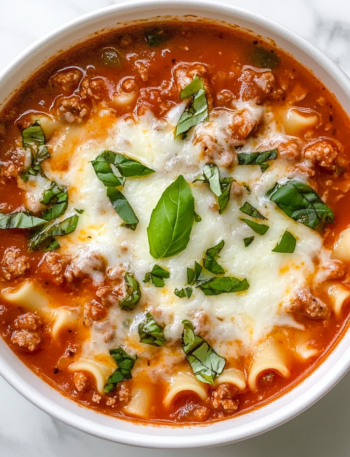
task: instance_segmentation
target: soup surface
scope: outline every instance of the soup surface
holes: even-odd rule
[[[0,121],[0,239],[0,329],[3,339],[30,369],[57,390],[82,405],[113,416],[156,423],[201,423],[228,418],[267,403],[298,383],[328,354],[348,324],[350,241],[349,119],[335,98],[313,74],[281,50],[242,30],[210,24],[171,21],[119,29],[87,42],[57,57],[28,81],[2,111]]]

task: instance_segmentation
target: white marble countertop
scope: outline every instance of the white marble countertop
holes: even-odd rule
[[[350,379],[350,372],[330,393],[302,415],[279,428],[253,439],[216,449],[168,451],[139,449],[120,445],[98,439],[80,432],[53,419],[35,407],[17,393],[0,377],[0,457],[35,457],[39,456],[52,457],[91,457],[95,456],[110,457],[120,455],[124,457],[210,457],[214,454],[218,457],[281,457],[309,456],[326,457],[332,456],[345,457],[350,456],[350,398],[348,386]],[[294,30],[317,46],[337,63],[350,75],[350,0],[263,0],[221,0],[259,13],[283,24]],[[0,20],[0,69],[18,53],[39,37],[65,22],[85,13],[118,2],[111,0],[0,0],[1,11]]]

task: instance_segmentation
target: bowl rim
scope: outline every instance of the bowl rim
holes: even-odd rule
[[[108,428],[89,420],[85,420],[74,414],[63,407],[59,407],[43,393],[38,393],[33,387],[19,379],[14,368],[10,365],[0,352],[0,375],[18,392],[33,404],[56,419],[88,434],[119,443],[143,447],[168,449],[210,447],[232,443],[253,437],[270,430],[288,421],[307,409],[320,399],[340,381],[350,368],[350,347],[333,365],[332,369],[327,372],[314,389],[310,389],[287,406],[267,415],[266,420],[258,420],[254,427],[245,426],[240,433],[233,434],[234,425],[225,431],[209,433],[200,436],[193,435],[181,436],[181,434],[162,437],[163,428],[159,426],[159,434],[150,436],[145,425],[145,433],[136,432],[112,434]],[[232,17],[245,21],[268,30],[297,47],[317,62],[320,66],[350,98],[350,80],[343,70],[317,48],[292,30],[264,16],[238,7],[220,3],[213,0],[148,0],[131,0],[97,9],[67,22],[36,40],[13,59],[0,72],[0,90],[3,83],[21,62],[30,60],[31,54],[39,50],[43,45],[47,45],[66,32],[72,31],[74,28],[119,12],[147,11],[158,7],[165,14],[167,8],[177,8],[180,16],[182,8],[198,9],[198,17],[204,17],[205,12],[212,13],[227,13],[230,21]],[[205,429],[209,432],[210,425]],[[180,432],[182,427],[176,427]],[[229,423],[230,419],[223,422]]]

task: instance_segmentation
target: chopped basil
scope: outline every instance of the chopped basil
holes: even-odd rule
[[[262,224],[257,223],[248,219],[242,218],[239,219],[244,222],[253,230],[260,235],[263,235],[268,231],[269,227],[269,226]]]
[[[152,212],[149,225],[147,229],[150,251],[151,255],[156,259],[164,258],[173,256],[183,251],[186,247],[189,241],[194,219],[194,199],[190,187],[181,174],[163,193],[155,208]]]
[[[263,151],[265,152],[243,153],[239,153],[238,156],[238,165],[262,165],[269,160],[275,160],[277,157],[277,149],[272,149],[274,150]],[[265,169],[262,169],[262,171],[265,171],[266,167]]]
[[[22,140],[22,144],[23,148],[30,150],[31,156],[31,165],[25,169],[21,172],[20,176],[23,181],[27,182],[30,176],[34,176],[39,175],[45,176],[41,167],[41,162],[46,159],[50,158],[50,154],[46,145],[46,141],[45,136],[39,121],[37,119],[33,124],[26,128],[21,131]]]
[[[248,202],[245,202],[243,206],[240,209],[240,211],[246,214],[251,217],[263,220],[267,220],[267,218],[265,217],[255,208]]]
[[[190,287],[184,287],[186,288],[178,289],[177,288],[174,290],[174,294],[180,298],[190,298],[193,292],[192,288]]]
[[[197,262],[195,262],[195,269],[187,268],[187,281],[189,285],[194,285],[199,278],[200,275],[202,271],[202,266]]]
[[[252,237],[247,237],[243,239],[245,247],[247,247],[254,241],[255,237],[256,236],[250,236]]]
[[[194,221],[197,223],[201,222],[202,220],[201,216],[199,215],[195,212],[194,213]]]
[[[104,388],[104,393],[108,393],[112,392],[118,383],[132,378],[131,371],[137,359],[137,354],[133,357],[129,355],[120,347],[109,350],[110,354],[116,363],[118,367],[113,373],[112,375],[108,377],[107,382]]]
[[[117,189],[113,187],[107,187],[107,195],[111,202],[118,215],[122,218],[124,222],[122,225],[132,230],[135,230],[139,221],[132,208],[125,196]]]
[[[308,185],[296,180],[290,180],[285,183],[278,183],[271,189],[267,193],[271,201],[275,202],[280,209],[288,216],[294,220],[305,225],[314,230],[323,230],[326,224],[330,224],[334,222],[334,213],[321,199],[315,191]]]
[[[82,209],[78,209],[74,208],[75,211],[79,214],[83,214],[84,212],[84,210]]]
[[[123,311],[132,311],[137,305],[141,298],[141,292],[139,284],[132,274],[126,273],[124,276],[126,287],[126,296],[119,303],[119,305]]]
[[[184,329],[182,339],[183,349],[187,359],[190,364],[195,376],[199,381],[213,385],[216,378],[221,374],[225,367],[226,363],[225,359],[218,355],[210,345],[198,335],[195,335],[193,325],[187,320],[183,320]]]
[[[296,243],[296,239],[289,231],[285,231],[281,239],[272,251],[274,252],[281,253],[292,253],[295,251]]]
[[[230,177],[224,178],[220,178],[220,173],[218,167],[214,164],[206,164],[203,169],[203,173],[195,178],[194,182],[199,181],[209,184],[211,190],[218,198],[219,214],[222,214],[226,208],[229,201],[232,183],[234,179]]]
[[[154,266],[151,272],[146,273],[145,278],[143,282],[146,283],[152,281],[155,287],[163,287],[165,284],[164,279],[168,279],[170,277],[170,273],[166,270],[162,268],[158,265],[154,265]]]
[[[38,230],[31,237],[29,243],[29,249],[32,251],[39,250],[44,251],[48,251],[56,249],[60,247],[59,242],[53,237],[67,235],[73,232],[76,228],[80,216],[74,215],[63,220],[59,222],[51,222],[46,224],[43,228]]]
[[[260,166],[262,172],[264,172],[269,168],[270,164],[268,163],[262,163]]]
[[[220,243],[206,251],[206,256],[203,260],[203,267],[207,270],[215,274],[224,274],[225,270],[219,265],[216,259],[224,246],[225,243],[223,239]]]
[[[122,64],[117,50],[113,47],[104,47],[102,51],[101,58],[102,64],[107,67],[112,68],[121,68]]]
[[[223,293],[231,293],[244,291],[249,288],[249,284],[247,279],[240,280],[234,277],[216,277],[200,282],[197,287],[203,291],[205,295],[219,295]]]
[[[158,325],[150,313],[147,313],[144,321],[140,323],[138,328],[138,332],[140,336],[140,342],[156,346],[162,346],[166,341],[163,333],[164,329],[162,326]]]
[[[146,33],[145,37],[146,41],[150,47],[157,47],[164,43],[164,42],[168,41],[169,37],[168,33],[163,29],[159,28],[155,28],[155,29],[150,30]]]
[[[175,136],[187,133],[189,129],[201,122],[209,120],[209,115],[207,101],[202,79],[196,75],[193,78],[192,82],[183,89],[180,94],[180,99],[185,99],[192,96],[192,99],[181,116],[176,129]]]
[[[255,46],[250,56],[251,62],[254,66],[261,68],[271,69],[272,70],[276,68],[279,64],[280,60],[277,54],[272,50],[268,50],[263,47],[259,46]]]
[[[0,212],[0,229],[29,229],[37,227],[42,225],[46,223],[46,221],[40,218],[35,217],[28,212],[14,212],[16,213],[2,214]]]
[[[67,188],[59,186],[54,182],[52,182],[50,188],[44,191],[43,198],[41,202],[44,205],[51,205],[48,209],[43,212],[42,217],[44,219],[47,221],[54,219],[64,214],[68,206],[68,199]]]

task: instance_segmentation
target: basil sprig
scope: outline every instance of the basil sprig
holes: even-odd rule
[[[126,287],[126,294],[124,298],[119,303],[119,305],[123,311],[132,311],[137,305],[141,298],[141,293],[140,286],[138,282],[132,274],[126,273],[124,276]]]
[[[289,231],[285,231],[281,239],[272,251],[274,252],[281,253],[292,253],[295,251],[296,243],[296,239]]]
[[[137,354],[133,357],[129,355],[120,347],[109,350],[110,354],[116,363],[118,367],[113,373],[112,375],[108,377],[106,385],[104,387],[104,393],[110,393],[114,390],[118,383],[132,378],[131,371],[137,359]]]
[[[58,186],[55,182],[51,182],[50,188],[44,191],[42,200],[40,203],[44,205],[50,205],[50,207],[42,213],[42,218],[49,221],[58,217],[64,214],[68,206],[68,196],[67,189],[62,186]]]
[[[183,350],[196,378],[201,382],[213,385],[216,378],[221,374],[225,367],[226,361],[223,357],[219,356],[209,344],[199,336],[194,333],[194,329],[192,323],[185,319],[183,322],[184,328],[182,338]]]
[[[288,216],[294,220],[305,225],[310,228],[316,230],[323,230],[326,224],[330,224],[334,222],[334,213],[321,199],[315,191],[309,185],[293,179],[283,183],[276,183],[274,187],[267,192],[267,196]]]
[[[28,182],[29,176],[33,176],[40,175],[45,176],[41,167],[41,162],[48,158],[50,158],[50,154],[46,145],[46,139],[42,128],[39,121],[37,119],[33,124],[26,128],[21,131],[22,141],[22,145],[24,149],[29,149],[31,154],[31,165],[25,169],[23,171],[20,176],[23,181]]]
[[[191,287],[184,287],[186,288],[178,289],[177,288],[174,290],[174,294],[180,298],[187,298],[189,299],[192,295],[193,291]]]
[[[37,227],[42,225],[46,223],[46,221],[40,218],[36,217],[32,215],[28,212],[14,212],[16,213],[0,214],[0,229],[29,229]]]
[[[210,296],[215,295],[219,295],[223,293],[235,293],[247,290],[249,286],[247,279],[240,280],[234,277],[216,277],[203,281],[198,284],[197,288],[201,289],[205,295]]]
[[[264,172],[270,165],[266,162],[270,160],[275,160],[277,157],[277,149],[265,151],[264,152],[244,153],[238,153],[238,165],[260,165],[262,171]]]
[[[129,158],[121,154],[106,150],[99,155],[96,159],[91,162],[97,176],[107,188],[107,195],[116,211],[123,220],[123,226],[135,230],[139,221],[127,199],[117,187],[125,185],[126,178],[138,176],[145,176],[155,172],[154,171],[137,161]]]
[[[147,272],[145,276],[144,283],[147,283],[151,281],[155,287],[164,287],[165,284],[164,279],[168,279],[170,277],[170,273],[166,270],[156,264],[157,265],[154,265],[151,272]]]
[[[244,222],[253,230],[260,235],[264,235],[269,229],[269,226],[268,226],[264,224],[260,224],[245,218],[240,218],[240,220]]]
[[[199,181],[209,184],[211,190],[217,198],[219,209],[219,214],[223,213],[227,206],[230,198],[230,194],[232,183],[234,180],[232,177],[220,178],[220,173],[218,167],[214,164],[206,164],[203,169],[203,173],[195,178],[194,182]]]
[[[30,239],[29,243],[29,247],[30,251],[40,250],[41,251],[51,251],[59,248],[61,246],[55,238],[57,236],[62,236],[67,235],[73,232],[76,228],[80,216],[74,215],[63,220],[59,222],[51,222],[46,224],[43,228],[38,230],[34,232]]]
[[[181,134],[185,136],[189,129],[201,122],[209,120],[209,114],[205,90],[202,79],[195,74],[192,81],[180,92],[180,99],[183,100],[192,97],[190,102],[181,116],[176,128],[175,137]]]
[[[207,270],[215,274],[224,274],[225,270],[219,264],[216,259],[223,248],[225,243],[223,239],[222,241],[215,246],[211,248],[206,251],[206,256],[203,260],[203,267]]]
[[[164,334],[164,327],[158,325],[150,313],[147,313],[144,321],[140,323],[138,328],[138,332],[140,336],[140,342],[151,345],[158,346],[162,346],[166,341]]]
[[[150,254],[156,259],[164,258],[173,256],[181,252],[186,248],[189,241],[194,221],[194,200],[191,189],[181,174],[163,193],[155,208],[152,212],[149,225],[147,229],[148,238],[150,249]]]
[[[256,218],[262,220],[267,220],[267,218],[260,213],[256,208],[252,206],[249,202],[245,202],[243,206],[240,209],[240,211],[254,218]]]

